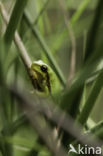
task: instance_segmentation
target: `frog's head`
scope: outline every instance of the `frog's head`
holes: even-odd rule
[[[34,61],[31,66],[31,69],[40,74],[44,77],[45,77],[47,72],[48,72],[48,67],[47,66],[43,61],[39,60],[40,61]]]
[[[33,78],[35,82],[33,83],[35,83],[35,87],[38,91],[45,92],[46,92],[47,89],[50,93],[51,92],[50,79],[49,72],[49,68],[43,61],[39,60],[40,61],[34,61],[31,66],[31,73]]]

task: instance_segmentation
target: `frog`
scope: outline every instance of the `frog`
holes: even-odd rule
[[[36,61],[32,62],[30,69],[30,74],[32,78],[34,87],[37,93],[40,93],[42,95],[52,95],[58,92],[58,90],[57,92],[58,88],[60,85],[58,81],[57,77],[55,73],[50,66],[45,63],[41,60]]]

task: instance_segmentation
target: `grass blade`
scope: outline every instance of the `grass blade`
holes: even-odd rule
[[[23,13],[23,12],[28,0],[24,0],[20,1],[22,0],[17,0],[15,5],[11,16],[10,19],[9,23],[4,36],[5,43],[7,46],[7,50],[9,50],[9,48],[13,39],[15,31],[16,31],[18,24]]]
[[[82,111],[80,115],[77,120],[79,122],[83,125],[85,124],[93,108],[98,96],[99,96],[99,94],[103,86],[102,82],[103,80],[103,72],[101,72],[98,76],[96,80],[93,85],[91,92],[85,104],[85,106],[84,106]]]

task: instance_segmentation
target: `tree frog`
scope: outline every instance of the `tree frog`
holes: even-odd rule
[[[57,78],[55,74],[49,65],[45,64],[43,61],[39,60],[40,61],[34,61],[31,65],[30,70],[30,74],[31,74],[34,86],[37,92],[42,93],[45,95],[54,94],[55,94],[55,93],[57,90],[58,86],[58,82]]]

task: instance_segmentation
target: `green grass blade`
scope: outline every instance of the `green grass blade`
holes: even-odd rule
[[[73,15],[70,21],[72,26],[73,25],[78,21],[78,20],[84,11],[87,7],[90,1],[91,0],[86,0],[82,1],[82,2],[77,10]]]
[[[93,85],[91,92],[85,104],[85,106],[84,106],[82,111],[80,115],[77,120],[77,121],[83,125],[85,124],[93,108],[96,101],[103,86],[102,82],[103,80],[103,72],[101,72],[98,76],[96,80]]]
[[[8,25],[4,36],[5,44],[7,45],[7,49],[5,50],[9,50],[9,48],[13,39],[15,31],[16,31],[18,24],[23,13],[23,12],[28,0],[24,0],[20,1],[22,0],[17,0],[13,10],[12,14],[10,18],[9,24]]]
[[[91,28],[89,38],[87,41],[87,45],[86,48],[84,61],[88,61],[86,60],[91,56],[94,51],[95,45],[97,38],[98,31],[100,24],[101,19],[103,15],[103,1],[101,0],[99,0],[99,2],[96,10],[96,14]]]

